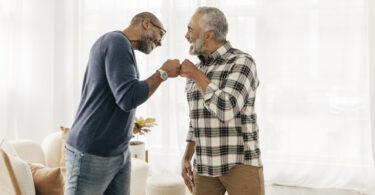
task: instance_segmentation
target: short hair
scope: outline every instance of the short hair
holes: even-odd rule
[[[215,37],[216,41],[221,42],[226,42],[226,36],[228,32],[228,24],[225,16],[224,13],[217,8],[213,7],[199,7],[196,11],[196,13],[198,13],[202,15],[202,19],[200,23],[201,28],[206,32],[208,31],[212,31],[215,33]]]
[[[161,24],[161,23],[157,17],[153,14],[149,12],[142,12],[138,14],[133,17],[130,24],[132,26],[134,26],[139,24],[144,21],[143,20],[147,18],[151,20],[150,21],[156,24]]]

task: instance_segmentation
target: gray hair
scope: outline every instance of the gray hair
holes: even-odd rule
[[[202,15],[202,19],[200,23],[200,25],[204,32],[211,31],[215,32],[216,41],[221,42],[226,42],[226,36],[228,32],[228,24],[225,16],[223,12],[218,9],[214,7],[199,7],[196,11],[196,13],[198,13]]]
[[[131,26],[134,26],[139,24],[144,21],[143,20],[147,18],[151,20],[150,21],[156,24],[161,24],[161,23],[157,17],[153,14],[149,12],[142,12],[138,14],[133,17],[130,23]]]

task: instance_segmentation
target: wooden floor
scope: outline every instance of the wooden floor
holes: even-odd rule
[[[266,195],[361,195],[361,194],[355,191],[348,190],[328,189],[315,189],[299,187],[293,187],[274,185],[266,185]],[[192,194],[188,192],[188,189],[186,195]],[[227,192],[226,195],[228,195]]]
[[[315,189],[296,187],[291,187],[272,185],[266,185],[266,195],[361,195],[361,194],[355,191],[347,190],[327,189]]]

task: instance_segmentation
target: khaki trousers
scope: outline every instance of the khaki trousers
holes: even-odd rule
[[[198,175],[196,171],[194,171],[194,181],[195,185],[193,188],[193,195],[224,195],[226,190],[231,195],[264,195],[265,193],[264,185],[263,168],[253,166],[245,165],[237,165],[229,170],[226,174],[218,177],[214,177],[204,176]]]

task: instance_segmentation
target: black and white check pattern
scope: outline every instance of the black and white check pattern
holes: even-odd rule
[[[187,79],[186,90],[190,113],[190,126],[186,141],[195,141],[195,147],[194,168],[200,175],[213,176],[220,176],[224,174],[231,168],[239,164],[243,164],[261,167],[262,163],[260,159],[260,150],[258,144],[258,128],[254,106],[256,94],[256,90],[259,84],[255,64],[251,56],[237,49],[232,48],[229,42],[228,42],[207,57],[206,62],[200,57],[201,61],[197,66],[211,81],[207,88],[203,97],[194,81]]]

